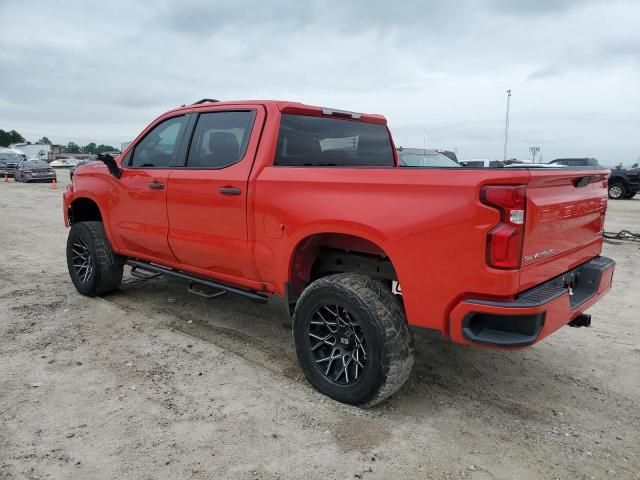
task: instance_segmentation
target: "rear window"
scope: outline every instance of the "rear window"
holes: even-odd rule
[[[385,125],[342,119],[283,114],[281,122],[274,164],[282,166],[357,166],[394,167],[394,157],[390,137]]]
[[[22,169],[38,169],[49,168],[49,164],[47,162],[43,161],[25,161],[21,166]]]

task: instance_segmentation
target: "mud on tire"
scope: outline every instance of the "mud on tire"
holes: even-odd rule
[[[405,382],[410,374],[414,359],[412,339],[401,306],[387,286],[362,274],[344,273],[318,279],[308,286],[302,294],[295,308],[293,328],[294,341],[297,357],[307,380],[320,392],[340,402],[365,407],[373,406],[395,393]]]
[[[113,252],[106,236],[102,222],[89,221],[87,222],[80,222],[72,226],[68,237],[66,250],[68,268],[71,279],[79,293],[88,296],[95,296],[107,294],[117,289],[121,282],[123,274],[123,263],[118,255]]]

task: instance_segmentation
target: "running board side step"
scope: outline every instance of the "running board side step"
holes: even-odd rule
[[[167,275],[189,281],[189,292],[210,298],[218,297],[224,293],[231,293],[243,296],[258,303],[267,303],[269,297],[265,294],[222,283],[212,280],[199,277],[183,272],[159,265],[136,260],[129,259],[125,263],[133,268],[147,271],[153,274]],[[213,289],[216,293],[209,297],[201,291],[193,288],[196,284]]]
[[[163,274],[161,272],[151,273],[143,273],[138,271],[138,267],[133,265],[130,274],[131,272],[131,275],[137,278],[144,280],[149,280],[157,278],[162,276]]]
[[[190,280],[188,287],[188,292],[208,299],[215,298],[225,295],[227,291],[219,289],[214,290],[212,293],[207,292],[207,291],[202,289],[202,285],[194,282]]]

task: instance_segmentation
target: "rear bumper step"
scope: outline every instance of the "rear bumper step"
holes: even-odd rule
[[[615,262],[611,259],[604,257],[598,257],[546,282],[520,294],[513,301],[500,301],[469,298],[459,303],[452,311],[450,325],[451,340],[459,343],[480,344],[498,347],[524,347],[535,343],[568,323],[572,322],[577,326],[585,326],[583,311],[592,305],[610,289]]]

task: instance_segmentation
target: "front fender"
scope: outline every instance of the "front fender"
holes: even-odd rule
[[[111,188],[107,180],[91,175],[81,175],[76,172],[73,183],[69,184],[63,194],[63,210],[65,227],[69,227],[69,209],[73,202],[79,199],[84,198],[90,200],[96,204],[101,216],[105,232],[113,250],[117,253],[119,250],[117,243],[112,233],[108,207]]]

